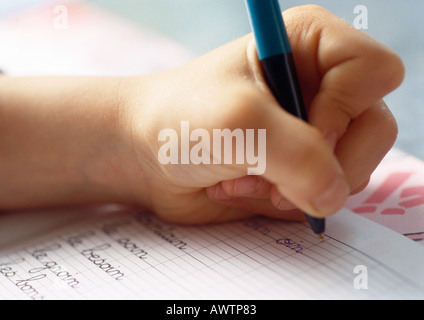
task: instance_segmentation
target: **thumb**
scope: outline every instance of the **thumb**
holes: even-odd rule
[[[264,177],[276,186],[281,195],[308,214],[319,217],[327,216],[341,209],[350,191],[342,169],[331,148],[321,131],[303,121],[292,116],[283,110],[278,105],[265,115],[267,115],[267,153],[267,162]]]
[[[220,181],[238,178],[250,174],[261,175],[277,189],[281,196],[296,207],[313,216],[324,217],[336,212],[344,205],[346,199],[350,192],[343,170],[330,145],[321,131],[302,120],[295,117],[284,110],[266,89],[259,90],[249,87],[237,91],[237,103],[227,105],[226,112],[216,113],[208,119],[208,123],[219,123],[224,125],[232,134],[239,130],[246,133],[245,156],[247,160],[236,163],[208,167],[215,173],[212,178],[217,179],[213,184]],[[257,143],[252,139],[248,143],[247,133],[249,129],[258,134]],[[237,148],[232,148],[232,159],[237,159]],[[248,159],[253,153],[257,154],[256,161],[249,161]],[[253,210],[267,215],[266,211],[250,207]],[[265,140],[258,133],[265,131]],[[234,199],[238,204],[241,199]],[[217,157],[213,151],[213,158]],[[275,211],[271,216],[276,216]]]

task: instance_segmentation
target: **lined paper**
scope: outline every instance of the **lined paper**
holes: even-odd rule
[[[424,279],[423,275],[424,249],[412,241],[372,222],[344,210],[328,220],[328,228],[325,241],[320,242],[305,223],[290,223],[263,217],[229,223],[204,226],[188,227],[167,224],[148,212],[117,211],[108,213],[96,214],[82,222],[76,222],[63,228],[20,243],[2,248],[0,256],[0,299],[7,299],[294,299],[298,298],[309,299],[385,299],[424,298]],[[364,266],[368,272],[367,289],[355,289],[355,281],[360,274],[355,272],[356,266]]]
[[[150,213],[108,208],[103,211],[77,209],[44,211],[0,215],[0,299],[285,299],[331,299],[391,299],[424,298],[424,249],[400,233],[422,233],[422,223],[410,223],[400,229],[399,217],[391,215],[394,232],[345,210],[328,219],[325,241],[320,243],[305,223],[292,223],[265,218],[259,218],[209,226],[186,227],[166,224]],[[178,45],[154,33],[138,29],[113,15],[83,3],[75,2],[67,4],[72,24],[66,31],[52,28],[54,4],[38,7],[2,20],[0,27],[4,47],[0,54],[1,65],[9,74],[18,75],[56,74],[127,75],[155,72],[178,65],[190,59],[191,55]],[[407,182],[412,184],[400,188],[383,202],[377,204],[375,212],[361,214],[369,217],[373,213],[375,221],[386,222],[389,218],[380,219],[382,210],[388,206],[399,208],[403,188],[421,187],[421,175],[413,175]],[[417,216],[413,221],[422,221],[420,207],[409,208],[402,218]],[[352,199],[351,210],[367,200],[368,195],[364,193]],[[367,289],[354,287],[356,283],[364,284],[364,270],[367,271]],[[409,161],[406,166],[408,173],[412,166]],[[387,176],[381,178],[382,185]]]

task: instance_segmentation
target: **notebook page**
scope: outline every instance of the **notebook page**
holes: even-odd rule
[[[356,213],[406,236],[424,247],[424,217],[423,213],[424,203],[424,163],[423,161],[401,151],[396,149],[392,149],[383,160],[373,174],[369,184],[362,192],[348,198],[345,207]]]
[[[253,299],[295,299],[346,298],[350,299],[383,298],[424,298],[424,283],[422,267],[424,260],[424,249],[405,237],[349,212],[343,210],[329,220],[325,242],[320,242],[305,223],[289,223],[263,217],[229,223],[204,226],[186,227],[167,224],[152,214],[145,212],[117,211],[109,214],[101,214],[30,241],[16,245],[0,252],[0,299]],[[367,280],[367,288],[356,288],[354,283],[363,285],[363,279]],[[356,266],[366,267],[366,273],[355,271]]]
[[[0,218],[0,299],[26,299],[145,298],[149,299],[214,298],[360,298],[422,298],[424,293],[422,277],[423,253],[412,242],[363,219],[342,212],[328,221],[326,241],[320,244],[306,225],[282,222],[264,218],[206,227],[185,228],[164,224],[148,213],[113,211],[104,214],[61,211],[42,213],[31,212]],[[45,74],[128,75],[161,71],[188,60],[191,56],[176,44],[147,30],[135,30],[134,26],[93,6],[75,1],[65,3],[70,18],[68,30],[53,28],[55,6],[64,4],[59,1],[45,6],[37,7],[1,21],[0,28],[4,50],[0,51],[0,66],[12,75]],[[364,274],[354,272],[355,266],[365,266],[368,273],[368,289],[354,289],[355,279]]]

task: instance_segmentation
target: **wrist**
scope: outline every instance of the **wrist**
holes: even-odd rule
[[[148,81],[145,76],[139,77],[125,77],[112,79],[114,89],[108,99],[112,102],[107,108],[107,116],[104,126],[109,138],[102,141],[105,153],[99,154],[90,171],[91,179],[95,188],[103,194],[103,198],[109,201],[142,206],[151,209],[150,184],[149,174],[152,158],[150,151],[148,133],[148,123],[144,117],[147,106],[146,92],[148,88]]]
[[[130,187],[125,180],[133,173],[134,161],[131,150],[131,143],[126,128],[122,110],[126,110],[126,95],[121,91],[123,78],[60,77],[14,78],[4,77],[0,84],[0,128],[1,133],[0,138],[0,181],[1,179],[0,209],[17,209],[52,206],[118,202],[123,203],[132,199]],[[144,184],[141,176],[140,185]]]

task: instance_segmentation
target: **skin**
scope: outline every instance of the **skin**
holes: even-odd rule
[[[315,6],[301,6],[283,12],[309,117],[308,124],[288,114],[276,102],[263,80],[252,35],[245,36],[175,69],[160,73],[134,77],[53,77],[17,78],[4,76],[0,78],[0,210],[10,210],[52,206],[119,203],[148,208],[164,219],[175,223],[196,224],[232,220],[259,214],[285,219],[303,219],[302,211],[318,217],[330,216],[340,209],[349,195],[364,188],[377,165],[393,145],[397,135],[396,121],[382,98],[400,85],[404,76],[404,67],[399,57],[389,49],[322,8]],[[164,165],[158,162],[158,151],[163,142],[158,142],[158,134],[164,127],[180,131],[181,121],[189,121],[190,129],[205,128],[211,133],[216,128],[267,129],[266,172],[260,176],[247,176],[247,165],[226,164],[218,165]]]

